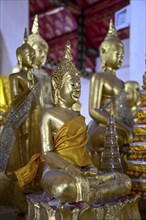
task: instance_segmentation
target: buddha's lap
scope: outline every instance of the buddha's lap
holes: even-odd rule
[[[88,145],[90,145],[90,142],[93,147],[94,145],[94,149],[97,151],[99,151],[99,148],[103,148],[104,150],[104,140],[105,142],[104,138],[106,133],[106,126],[101,126],[97,125],[96,127],[94,124],[92,128],[92,125],[91,125],[88,130],[89,138]],[[123,146],[124,145],[129,144],[129,139],[124,131],[120,130],[121,129],[116,129],[116,134],[119,146]]]
[[[47,185],[47,188],[56,187],[60,185],[72,185],[77,183],[75,182],[81,181],[84,179],[88,179],[90,187],[94,187],[96,183],[96,188],[98,184],[99,185],[101,186],[102,184],[109,183],[107,184],[117,181],[121,181],[124,179],[128,182],[130,181],[129,177],[127,175],[116,172],[117,173],[100,173],[96,175],[87,175],[81,174],[81,176],[78,176],[74,177],[71,175],[62,170],[50,170],[46,172],[42,176],[42,177],[41,181],[45,188]]]

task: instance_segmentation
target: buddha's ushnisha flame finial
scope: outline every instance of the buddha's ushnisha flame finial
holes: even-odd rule
[[[27,33],[27,28],[25,28],[24,33],[24,43],[27,43],[28,38]]]
[[[39,31],[38,16],[39,15],[35,15],[35,16],[31,32],[33,32],[29,35],[28,39],[28,43],[33,47],[34,44],[37,44],[45,46],[45,47],[48,51],[48,45],[46,41],[40,36]]]
[[[72,59],[71,46],[70,40],[69,42],[68,40],[65,46],[65,49],[63,59],[63,61],[70,61],[71,62],[73,58]]]
[[[32,34],[39,34],[39,28],[38,19],[38,15],[35,15],[34,21],[32,27],[32,31],[31,29]]]
[[[114,20],[110,19],[109,28],[107,36],[112,36],[110,35],[118,36],[117,31],[113,23],[113,21]]]
[[[120,41],[119,37],[118,39],[118,34],[116,29],[113,23],[113,21],[111,18],[109,25],[109,27],[108,32],[104,40],[104,41],[113,40]]]

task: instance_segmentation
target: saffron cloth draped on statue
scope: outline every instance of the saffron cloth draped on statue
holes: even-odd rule
[[[90,164],[92,164],[92,162],[87,151],[86,146],[88,139],[88,135],[86,130],[87,128],[85,122],[85,118],[81,115],[71,120],[66,122],[59,130],[56,135],[55,138],[54,143],[55,141],[55,151],[68,162],[73,164],[76,166],[86,166]]]

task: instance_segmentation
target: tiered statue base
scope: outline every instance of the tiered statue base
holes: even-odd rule
[[[122,197],[117,200],[110,201],[105,203],[99,203],[89,204],[84,202],[74,203],[65,203],[63,204],[59,202],[60,201],[56,199],[50,200],[48,199],[45,194],[32,194],[27,197],[28,207],[28,211],[27,215],[26,220],[49,220],[47,219],[54,220],[86,220],[84,219],[96,220],[140,220],[141,218],[138,207],[138,203],[140,196],[135,196],[131,195]]]

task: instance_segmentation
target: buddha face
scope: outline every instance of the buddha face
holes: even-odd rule
[[[77,102],[80,96],[81,92],[80,77],[78,73],[77,73],[73,75],[68,74],[70,73],[66,73],[63,78],[62,86],[60,90],[60,98],[65,101],[68,106],[72,106],[73,104]]]
[[[22,54],[18,54],[18,59],[21,63],[23,67],[32,68],[34,64],[35,58],[35,51],[31,48],[28,47],[28,48],[23,49],[21,53]],[[21,58],[21,62],[20,60]]]
[[[107,45],[106,43],[104,47],[103,45],[103,52],[104,50],[103,54],[101,51],[101,57],[103,64],[104,62],[105,68],[106,69],[111,68],[113,70],[118,70],[120,67],[122,63],[123,59],[124,49],[122,44],[118,42],[114,42],[110,41],[112,42],[109,41]]]
[[[48,51],[48,47],[47,49],[46,46],[39,42],[37,43],[32,45],[34,49],[36,54],[35,65],[36,68],[40,68],[43,64],[45,64],[47,56]]]

